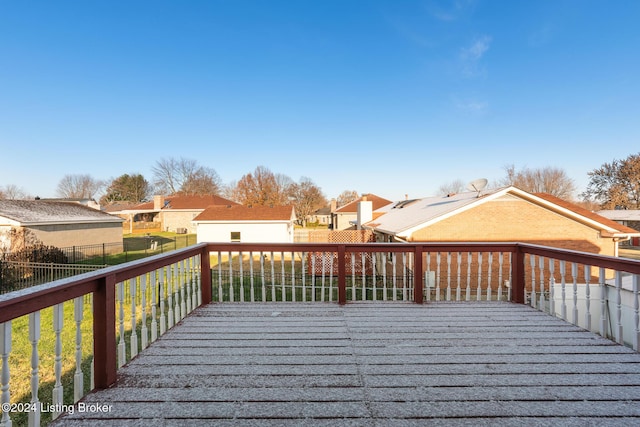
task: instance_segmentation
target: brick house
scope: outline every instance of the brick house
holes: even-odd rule
[[[77,203],[59,202],[37,200],[33,201],[21,200],[0,200],[0,251],[12,252],[20,250],[27,246],[42,244],[47,246],[64,247],[102,244],[107,243],[122,243],[122,219],[117,217]]]
[[[386,213],[365,224],[364,228],[373,230],[378,241],[481,242],[524,242],[606,255],[617,256],[619,242],[640,236],[640,232],[548,194],[532,194],[514,187],[484,191],[480,196],[475,192],[468,192],[442,197],[434,197],[400,202],[386,209]]]
[[[142,203],[116,213],[127,219],[132,230],[136,227],[136,223],[152,223],[158,227],[161,231],[165,231],[185,233],[196,233],[196,227],[192,220],[210,206],[235,206],[239,204],[216,195],[196,196],[175,195],[167,196],[155,195],[153,201]]]
[[[367,194],[352,202],[331,211],[331,228],[334,230],[356,229],[354,223],[357,219],[359,202],[366,201],[371,202],[372,206],[373,216],[376,217],[379,211],[386,206],[390,205],[394,202],[380,197],[373,194]]]
[[[206,242],[290,243],[294,242],[294,222],[296,218],[293,206],[252,206],[231,205],[227,206],[211,206],[193,219],[197,232],[197,243]]]

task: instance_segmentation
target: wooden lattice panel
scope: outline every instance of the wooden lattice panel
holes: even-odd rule
[[[375,237],[372,231],[368,230],[318,230],[309,233],[309,242],[324,243],[366,243],[375,242]],[[337,253],[330,253],[314,252],[308,254],[308,268],[309,274],[318,275],[329,275],[332,271],[334,276],[337,275],[338,267]],[[356,254],[353,260],[351,254],[347,254],[345,262],[347,275],[352,273],[359,274],[363,274],[363,260],[361,254]],[[365,253],[364,261],[366,274],[372,274],[372,255],[369,253]]]

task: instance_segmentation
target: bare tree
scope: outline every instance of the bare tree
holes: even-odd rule
[[[358,192],[354,190],[344,190],[338,197],[336,203],[337,203],[337,207],[340,207],[345,205],[356,200],[360,197]]]
[[[220,178],[214,169],[198,165],[197,161],[183,158],[177,159],[173,158],[165,159],[164,158],[156,162],[152,169],[154,176],[154,184],[157,192],[165,194],[174,194],[179,193],[189,195],[220,194],[221,190],[221,182]]]
[[[536,169],[523,168],[521,171],[516,170],[514,165],[508,165],[505,169],[507,176],[500,182],[504,185],[511,185],[526,191],[533,193],[545,193],[550,194],[559,198],[569,200],[573,199],[574,193],[576,189],[573,179],[569,178],[564,170],[556,167],[547,167]]]
[[[253,173],[245,174],[237,183],[233,189],[227,190],[233,194],[233,200],[246,205],[283,205],[288,203],[288,182],[291,182],[290,178],[280,175],[276,175],[267,168],[263,166],[258,166]]]
[[[459,179],[444,184],[439,187],[438,191],[438,195],[446,196],[445,195],[460,193],[464,191],[465,185],[463,181]]]
[[[59,197],[70,198],[91,199],[104,185],[103,181],[94,179],[94,178],[87,174],[77,174],[73,175],[65,175],[58,184],[56,193]]]
[[[309,216],[318,209],[326,205],[327,201],[321,190],[310,178],[302,177],[299,183],[295,183],[290,186],[289,193],[295,208],[296,214],[303,227],[306,227],[306,221],[308,216]]]
[[[588,173],[590,179],[585,192],[580,195],[585,199],[595,201],[600,204],[603,209],[640,209],[640,153],[633,154],[622,160],[614,160],[613,162],[604,164],[599,168]]]
[[[24,200],[32,198],[24,189],[13,184],[9,184],[4,187],[0,187],[0,199],[15,200]]]

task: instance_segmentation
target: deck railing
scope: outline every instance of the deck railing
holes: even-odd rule
[[[601,256],[517,243],[357,244],[211,244],[203,244],[46,284],[0,296],[0,353],[2,370],[0,380],[3,409],[0,426],[24,424],[39,425],[42,416],[54,418],[92,389],[106,388],[114,382],[118,369],[197,307],[210,302],[252,301],[259,302],[282,301],[301,302],[404,301],[420,303],[435,301],[502,300],[524,303],[577,324],[638,348],[639,329],[638,284],[640,261]]]

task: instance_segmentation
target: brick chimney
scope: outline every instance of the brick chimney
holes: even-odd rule
[[[155,195],[154,198],[154,205],[153,209],[156,211],[157,211],[161,210],[164,206],[164,196],[162,195]]]
[[[335,198],[332,198],[330,202],[330,212],[333,213],[337,208],[337,202]]]

